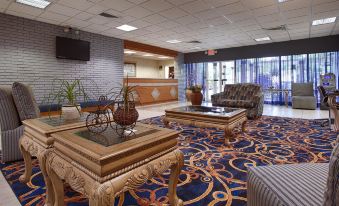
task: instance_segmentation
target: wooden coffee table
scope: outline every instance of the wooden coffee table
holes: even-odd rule
[[[19,177],[19,180],[24,183],[26,183],[30,180],[32,173],[32,157],[37,157],[42,174],[43,174],[46,186],[46,205],[52,205],[54,195],[53,190],[49,181],[45,177],[47,176],[46,169],[46,152],[53,147],[54,138],[50,136],[53,133],[76,128],[83,127],[86,125],[85,120],[87,116],[87,113],[84,113],[80,119],[69,121],[65,120],[58,115],[56,116],[36,118],[23,121],[24,126],[25,124],[24,132],[23,136],[19,138],[19,147],[23,156],[25,165],[25,169],[24,174]]]
[[[232,131],[237,125],[242,125],[242,131],[245,131],[245,126],[247,119],[246,114],[246,110],[244,109],[233,108],[205,106],[184,106],[176,108],[173,109],[165,110],[165,117],[163,120],[165,125],[168,126],[169,122],[173,121],[185,124],[192,125],[200,127],[214,127],[219,128],[224,130],[225,134],[224,134],[226,146],[230,146],[229,141],[230,138],[234,136]]]
[[[137,188],[153,177],[164,173],[167,169],[171,169],[169,184],[169,201],[170,205],[183,205],[183,202],[176,196],[176,188],[180,172],[184,163],[183,158],[183,154],[177,148],[177,138],[180,132],[163,128],[137,123],[135,136],[122,138],[116,135],[115,131],[110,126],[103,134],[94,134],[89,132],[87,128],[82,128],[51,134],[54,139],[54,147],[48,151],[46,169],[50,180],[55,191],[54,206],[64,206],[64,183],[68,183],[74,190],[88,197],[90,206],[113,206],[115,197],[126,191]]]

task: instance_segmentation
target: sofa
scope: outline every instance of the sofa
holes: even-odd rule
[[[249,167],[248,171],[247,188],[247,205],[250,206],[327,206],[334,206],[339,205],[339,145],[337,144],[333,150],[329,163],[313,163],[293,164],[269,166]]]
[[[261,86],[259,84],[247,83],[241,83],[237,84],[231,84],[225,85],[223,92],[217,94],[211,95],[212,105],[215,106],[224,107],[243,108],[247,110],[247,116],[249,119],[253,119],[261,117],[263,112],[264,97]]]
[[[35,118],[39,117],[40,113],[38,106],[35,100],[30,87],[21,83],[15,82],[12,87],[8,86],[0,86],[0,116],[1,138],[1,162],[8,162],[22,159],[22,155],[19,146],[19,139],[22,135],[24,131],[24,127],[21,122],[27,119]]]
[[[317,105],[316,102],[317,104],[316,98],[314,94],[313,83],[311,82],[309,83],[292,83],[291,87],[292,89],[292,108],[299,109],[312,109],[312,110],[316,109]]]

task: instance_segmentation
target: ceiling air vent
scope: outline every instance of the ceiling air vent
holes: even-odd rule
[[[196,44],[200,44],[202,42],[195,40],[191,40],[193,41],[186,42],[189,43]]]
[[[286,31],[287,29],[286,25],[279,25],[281,26],[267,28],[263,28],[264,30],[273,31]]]
[[[104,12],[102,13],[99,14],[99,15],[104,17],[111,18],[118,18],[118,17]]]

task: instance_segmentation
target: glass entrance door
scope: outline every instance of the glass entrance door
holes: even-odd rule
[[[206,75],[206,84],[205,97],[205,101],[211,101],[211,95],[218,93],[219,93],[224,90],[223,89],[225,84],[234,84],[235,82],[235,76],[234,61],[227,61],[223,62],[215,62],[207,63]]]

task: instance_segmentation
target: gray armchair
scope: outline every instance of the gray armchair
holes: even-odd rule
[[[312,82],[310,83],[292,83],[292,108],[301,109],[316,109],[317,105],[316,104],[316,98],[314,94],[313,84]]]
[[[21,122],[26,119],[35,118],[39,116],[40,112],[33,96],[29,87],[20,83],[14,83],[12,88],[8,86],[0,86],[0,116],[1,138],[1,161],[6,162],[18,160],[23,159],[19,148],[19,138],[23,135],[24,127]]]
[[[329,163],[310,163],[292,164],[254,167],[249,167],[248,171],[247,188],[247,205],[250,206],[334,206],[339,205],[339,146],[337,145],[333,150]]]

